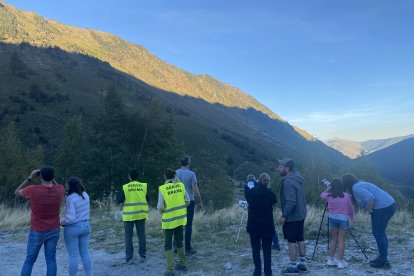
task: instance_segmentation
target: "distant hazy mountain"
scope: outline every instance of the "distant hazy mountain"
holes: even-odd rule
[[[325,143],[329,146],[339,151],[345,155],[351,158],[355,158],[361,155],[361,153],[364,149],[361,143],[355,141],[338,138],[332,138],[334,139],[327,140]]]
[[[414,138],[409,138],[385,148],[366,155],[367,158],[376,164],[380,173],[383,177],[392,181],[400,187],[403,194],[408,195],[412,198],[414,197]]]
[[[317,140],[304,131],[292,126],[252,97],[233,87],[206,75],[194,75],[164,62],[142,47],[128,42],[111,34],[68,26],[55,21],[46,19],[34,13],[19,10],[5,3],[0,6],[0,128],[14,120],[26,143],[33,142],[28,136],[42,136],[48,154],[58,147],[63,126],[68,119],[80,114],[87,125],[90,119],[102,109],[104,97],[109,87],[119,91],[126,103],[126,108],[132,113],[152,114],[155,119],[159,113],[170,114],[175,124],[178,139],[192,155],[196,156],[194,164],[213,163],[225,169],[229,176],[234,177],[238,172],[245,177],[245,171],[256,171],[260,172],[274,170],[276,159],[288,155],[298,160],[298,165],[307,162],[306,157],[318,160],[318,166],[338,167],[349,162],[348,158]],[[45,105],[38,98],[47,99],[50,103]]]
[[[334,138],[326,141],[325,144],[339,151],[345,155],[351,158],[356,158],[362,154],[360,153],[369,154],[374,152],[388,147],[399,142],[409,138],[414,137],[414,134],[410,134],[412,135],[401,136],[385,139],[368,140],[366,141],[360,142],[338,138]]]

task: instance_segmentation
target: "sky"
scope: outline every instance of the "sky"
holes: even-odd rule
[[[203,1],[185,0],[70,0],[5,0],[10,4],[20,9],[34,11],[43,16],[69,25],[112,33],[133,43],[143,46],[164,61],[194,74],[207,74],[223,82],[236,87],[249,94],[293,125],[300,127],[321,140],[337,137],[357,141],[395,137],[414,133],[414,8],[414,0],[258,0],[207,0]]]

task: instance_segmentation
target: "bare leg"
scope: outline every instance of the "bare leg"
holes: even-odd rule
[[[345,237],[347,230],[348,229],[344,229],[340,228],[338,230],[338,258],[339,260],[343,260],[344,256],[345,241]]]
[[[330,231],[331,235],[331,240],[329,244],[329,255],[332,259],[334,257],[338,241],[338,229],[333,229]]]
[[[295,243],[288,243],[288,248],[290,260],[291,262],[295,262],[297,259],[297,244]]]
[[[304,241],[300,241],[302,242],[298,242],[299,251],[299,255],[301,256],[305,256],[306,254],[306,245]]]

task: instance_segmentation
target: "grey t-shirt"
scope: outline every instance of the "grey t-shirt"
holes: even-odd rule
[[[179,180],[183,183],[189,196],[191,201],[194,201],[195,199],[193,190],[192,185],[196,185],[197,183],[197,179],[195,173],[191,170],[187,168],[181,168],[177,170],[176,171],[176,175]]]

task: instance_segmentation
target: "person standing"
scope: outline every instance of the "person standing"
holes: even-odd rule
[[[174,275],[174,255],[172,249],[173,239],[177,250],[177,254],[179,259],[179,263],[175,267],[176,270],[183,271],[187,271],[185,252],[183,245],[183,228],[187,221],[187,207],[190,201],[188,194],[185,189],[184,184],[180,180],[176,178],[176,172],[171,169],[167,169],[164,175],[166,182],[162,185],[159,188],[157,207],[162,216],[162,228],[164,231],[165,242],[164,243],[164,247],[167,265],[167,270],[165,274],[167,276]]]
[[[272,275],[271,262],[271,252],[272,238],[275,234],[275,230],[273,216],[273,207],[277,202],[275,194],[268,188],[270,181],[269,174],[263,173],[259,176],[257,186],[252,188],[246,195],[246,197],[248,204],[248,220],[246,229],[250,236],[250,241],[252,250],[253,262],[255,267],[253,275],[257,276],[261,275],[261,263],[260,248],[262,247],[263,251],[264,267],[264,275]]]
[[[358,204],[369,212],[371,216],[372,233],[376,241],[379,254],[377,258],[370,261],[370,266],[376,268],[390,268],[391,266],[388,259],[388,239],[386,233],[386,229],[391,218],[394,214],[396,210],[396,206],[394,198],[390,194],[371,183],[359,180],[354,174],[347,173],[342,176],[342,179],[345,186],[352,194]]]
[[[247,177],[247,179],[246,183],[244,187],[244,194],[246,199],[247,199],[247,195],[251,189],[257,186],[257,182],[255,177],[253,174],[249,174]],[[275,228],[275,233],[272,239],[273,244],[272,245],[272,249],[274,249],[280,251],[281,248],[280,247],[278,237]],[[270,181],[267,185],[270,190],[271,190],[270,183]]]
[[[147,183],[142,183],[138,181],[139,173],[137,169],[131,169],[129,173],[129,178],[130,182],[123,185],[120,193],[118,197],[118,202],[121,206],[122,210],[122,218],[124,223],[125,241],[126,263],[129,264],[133,264],[133,254],[134,250],[133,243],[133,231],[135,226],[139,242],[139,247],[140,263],[146,262],[146,244],[145,223],[148,216],[148,205],[149,199],[147,187]]]
[[[57,244],[60,234],[60,219],[59,221],[60,206],[64,197],[64,189],[63,185],[57,184],[54,178],[54,167],[47,166],[40,169],[33,170],[30,175],[19,185],[15,191],[15,195],[26,198],[30,200],[31,213],[30,226],[30,232],[28,237],[26,258],[21,271],[21,276],[31,275],[34,263],[35,263],[39,252],[42,246],[44,246],[45,257],[47,266],[47,276],[53,276],[57,274],[56,253]],[[40,185],[32,185],[32,179],[40,178]]]
[[[294,171],[295,166],[293,160],[290,158],[285,158],[279,161],[277,170],[283,178],[280,184],[280,189],[281,207],[282,215],[280,219],[280,222],[283,227],[283,233],[284,237],[288,242],[288,249],[290,261],[289,266],[281,273],[288,274],[293,274],[301,272],[307,272],[306,263],[306,248],[304,238],[304,223],[307,213],[306,202],[304,192],[304,179],[298,172]],[[299,264],[297,261],[297,252],[299,252]]]
[[[355,214],[355,210],[350,194],[345,192],[344,185],[341,178],[335,177],[332,181],[330,186],[321,194],[321,198],[328,203],[328,212],[329,228],[331,239],[329,246],[329,256],[327,262],[328,266],[336,266],[340,269],[346,268],[348,263],[344,260],[345,240],[347,229],[349,229],[350,221],[353,221]],[[334,255],[337,247],[338,247],[338,259],[335,259]]]
[[[89,222],[90,206],[90,202],[88,194],[86,193],[83,185],[81,179],[76,177],[72,177],[66,182],[67,196],[65,204],[65,216],[61,221],[61,225],[64,226],[64,235],[65,243],[69,256],[69,276],[76,276],[78,271],[78,256],[80,256],[84,267],[85,275],[90,276],[92,275],[91,260],[89,253],[89,238],[91,230]]]
[[[197,200],[199,209],[203,209],[203,205],[200,193],[197,184],[197,180],[196,175],[193,171],[189,169],[190,165],[190,156],[184,156],[181,161],[181,168],[176,171],[176,175],[179,180],[185,185],[186,192],[187,192],[190,198],[190,203],[187,207],[187,224],[185,227],[185,247],[186,255],[192,255],[196,253],[196,252],[191,245],[192,231],[192,226],[194,214],[195,204],[195,200]]]

